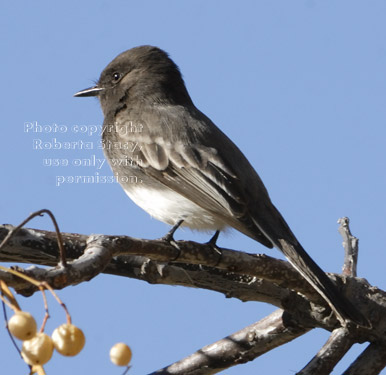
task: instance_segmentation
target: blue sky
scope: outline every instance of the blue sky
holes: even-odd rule
[[[336,221],[341,216],[350,216],[352,232],[360,238],[359,275],[385,290],[384,268],[386,257],[382,243],[386,210],[385,145],[386,129],[386,25],[384,21],[386,2],[379,0],[370,1],[244,1],[241,5],[231,1],[89,1],[4,3],[0,4],[0,29],[2,37],[1,101],[3,105],[2,148],[1,218],[3,223],[17,224],[31,212],[45,207],[53,211],[63,232],[122,234],[143,238],[158,238],[169,229],[165,224],[155,221],[130,201],[117,184],[55,184],[59,176],[111,174],[109,167],[43,166],[43,159],[68,159],[104,158],[101,150],[33,150],[33,140],[98,142],[98,137],[71,132],[38,134],[24,131],[24,123],[35,122],[42,125],[102,125],[103,117],[97,100],[71,97],[76,91],[91,86],[105,66],[119,53],[136,45],[151,44],[165,49],[180,67],[193,101],[207,115],[240,147],[263,179],[273,200],[305,248],[326,271],[340,272],[343,256]],[[132,374],[145,374],[179,359],[204,346],[262,318],[275,308],[259,303],[242,303],[211,292],[175,287],[148,285],[142,282],[110,276],[100,276],[91,282],[59,292],[77,323],[86,332],[87,344],[81,355],[71,360],[57,356],[45,367],[49,374],[120,373],[108,360],[108,350],[116,341],[126,341],[133,349]],[[226,375],[258,373],[291,374],[301,369],[327,339],[327,332],[317,330],[248,364],[224,371]],[[219,246],[280,257],[279,252],[266,249],[237,232],[220,237]],[[2,371],[22,374],[25,369],[4,332],[0,336]],[[29,299],[20,298],[21,305],[39,317],[43,316],[41,297],[37,295]],[[51,300],[52,310],[48,333],[64,321],[64,315]],[[206,242],[209,236],[180,230],[175,237]],[[29,223],[32,228],[53,229],[48,220],[44,218]],[[355,348],[334,373],[342,372],[360,348]]]

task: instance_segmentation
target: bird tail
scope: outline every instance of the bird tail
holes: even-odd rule
[[[257,227],[272,243],[276,247],[282,252],[291,264],[326,301],[344,326],[350,321],[362,327],[370,328],[371,324],[346,297],[342,295],[332,281],[326,274],[313,260],[302,247],[295,237],[280,213],[273,207],[276,211],[274,216],[268,216],[276,218],[275,223],[266,223],[266,225],[259,220],[254,220]]]
[[[326,301],[344,326],[348,320],[360,326],[370,328],[370,324],[368,321],[348,299],[341,294],[331,280],[321,268],[316,264],[299,243],[295,246],[285,240],[281,239],[279,241],[280,245],[278,246],[294,268],[301,274]]]

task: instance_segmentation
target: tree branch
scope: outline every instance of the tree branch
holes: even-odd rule
[[[332,332],[328,340],[315,356],[297,375],[312,375],[316,374],[321,375],[329,375],[335,366],[352,346],[354,342],[351,337],[348,330],[345,328],[338,328]]]
[[[351,234],[349,226],[349,220],[346,216],[337,220],[340,225],[338,230],[341,235],[343,239],[343,246],[345,251],[344,262],[342,269],[342,274],[345,275],[355,277],[357,276],[358,247],[358,239]]]
[[[69,273],[65,270],[49,270],[50,274],[43,274],[48,271],[36,268],[28,269],[28,274],[39,279],[52,279],[54,287],[61,288],[89,279],[99,271],[115,274],[123,274],[127,268],[127,254],[149,258],[158,264],[156,269],[165,271],[165,261],[189,272],[191,265],[200,265],[201,274],[217,274],[233,276],[232,296],[237,296],[239,280],[245,277],[263,279],[277,294],[269,297],[269,302],[288,311],[297,319],[313,327],[318,326],[332,331],[339,324],[324,301],[288,263],[265,255],[255,255],[227,249],[221,249],[221,255],[208,244],[200,244],[189,241],[177,241],[178,249],[163,240],[141,240],[125,236],[111,236],[95,235],[88,238],[84,235],[63,233],[64,248],[68,259],[76,259],[83,254],[87,246],[96,246],[104,249],[111,259],[102,256],[96,261],[96,267],[91,275],[89,268],[81,275],[81,267],[77,260],[68,263],[73,267],[77,265],[76,272]],[[26,262],[55,265],[58,259],[58,247],[54,233],[35,229],[20,229],[0,251],[0,261]],[[366,297],[369,285],[363,280],[333,275],[334,279],[357,306],[363,306],[362,311],[367,315],[374,312],[374,308]],[[20,292],[31,293],[31,288],[24,292],[14,279],[8,277],[4,280]],[[0,239],[4,238],[13,226],[2,226],[0,230]],[[89,252],[85,256],[90,258],[86,264],[91,264],[95,253]],[[190,276],[190,287],[197,287],[197,280],[194,284]],[[260,295],[255,298],[267,301],[267,297]],[[154,278],[148,277],[148,282],[154,282]],[[148,260],[144,260],[143,266],[147,265]],[[294,290],[302,295],[290,292]],[[142,265],[140,276],[143,277]],[[99,263],[104,259],[106,264]],[[209,289],[216,290],[216,286]],[[82,258],[82,263],[87,259]]]
[[[338,329],[339,323],[325,302],[287,262],[263,255],[250,254],[227,249],[214,250],[211,245],[185,241],[177,241],[175,246],[161,240],[143,240],[125,236],[86,235],[62,233],[63,251],[66,255],[66,267],[60,266],[58,241],[55,232],[25,228],[19,230],[0,250],[0,261],[45,265],[50,268],[32,267],[22,271],[38,280],[44,280],[57,289],[89,280],[101,272],[139,279],[147,282],[209,289],[223,293],[227,297],[234,297],[244,301],[263,301],[282,308],[268,317],[226,338],[204,348],[184,359],[153,374],[213,374],[233,365],[251,360],[275,347],[287,342],[315,327],[321,327],[334,332],[329,340],[310,363],[302,370],[301,374],[328,374],[353,343],[368,341],[372,343],[366,350],[350,367],[348,371],[363,371],[365,360],[374,360],[374,369],[382,368],[385,360],[380,349],[386,346],[384,335],[386,328],[386,292],[371,286],[365,280],[352,277],[356,270],[355,248],[346,255],[345,275],[330,275],[342,292],[370,319],[373,326],[371,330],[358,327],[348,327],[349,331]],[[0,278],[19,292],[29,296],[36,290],[18,277],[0,271]],[[0,227],[0,241],[6,237],[15,227],[7,225]],[[347,222],[342,219],[342,232],[349,240],[352,236]],[[349,244],[358,245],[355,241]]]
[[[229,336],[210,345],[206,346],[187,357],[171,365],[152,373],[151,375],[204,375],[215,374],[229,367],[250,361],[273,349],[290,341],[306,333],[309,329],[292,323],[288,315],[282,310],[277,310],[258,322],[251,325]]]
[[[369,344],[365,350],[348,369],[344,371],[344,375],[378,375],[386,365],[386,346],[384,342],[382,343],[373,343]]]

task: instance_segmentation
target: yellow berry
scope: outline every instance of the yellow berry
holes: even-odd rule
[[[43,333],[38,333],[36,336],[29,340],[24,341],[22,347],[22,356],[26,363],[30,365],[42,365],[46,363],[51,359],[53,352],[53,344],[51,338],[47,335]]]
[[[26,340],[30,339],[36,335],[37,327],[36,321],[30,313],[23,311],[17,311],[11,318],[8,323],[9,330],[13,336],[21,340]]]
[[[110,353],[110,358],[113,363],[118,366],[127,366],[130,361],[132,357],[132,353],[130,347],[123,343],[117,343],[111,348]]]
[[[53,343],[56,350],[61,354],[65,356],[74,356],[78,354],[83,348],[85,344],[85,337],[81,329],[71,324],[63,324],[54,330],[52,337]]]

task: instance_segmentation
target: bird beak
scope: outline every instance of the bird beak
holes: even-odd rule
[[[104,90],[103,88],[96,86],[79,91],[72,96],[77,97],[85,97],[94,96],[98,96],[100,92]]]

